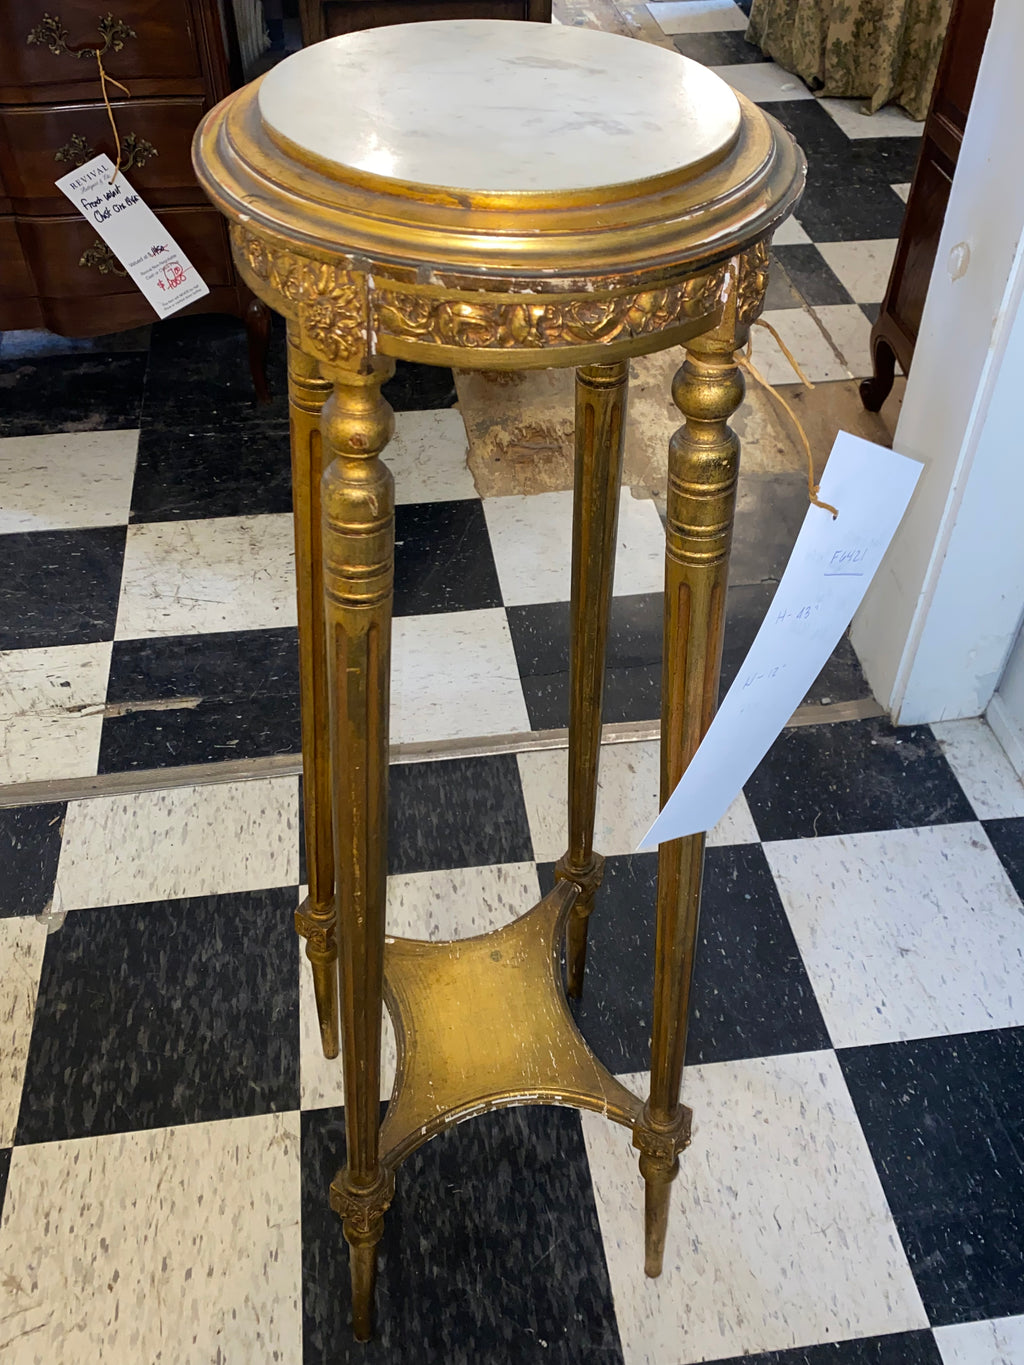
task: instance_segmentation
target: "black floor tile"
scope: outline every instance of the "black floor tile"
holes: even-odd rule
[[[771,259],[767,288],[764,301],[764,310],[778,310],[804,307],[804,300],[776,254],[774,252]]]
[[[719,697],[724,697],[739,671],[759,629],[778,586],[775,582],[731,585],[727,598],[727,616]],[[808,704],[825,704],[863,699],[872,696],[848,636],[844,636],[803,700]]]
[[[889,185],[851,179],[843,183],[823,181],[809,173],[807,189],[797,209],[799,221],[814,242],[826,242],[898,238],[905,211],[905,204]]]
[[[604,722],[656,719],[660,713],[662,634],[662,595],[658,593],[615,597],[612,603],[608,650],[604,713]],[[568,724],[569,603],[561,602],[506,608],[530,721],[532,729],[562,728]]]
[[[881,303],[874,303],[872,304],[861,304],[860,306],[862,311],[872,325],[876,322],[881,311]]]
[[[46,944],[17,1132],[18,1143],[60,1140],[299,1108],[298,980],[292,921],[296,888],[285,888],[72,912]]]
[[[762,840],[824,836],[974,820],[973,811],[929,728],[920,725],[895,728],[881,718],[827,725],[800,727],[784,731],[744,788],[747,800]]]
[[[0,1222],[2,1222],[4,1208],[6,1189],[10,1165],[11,1155],[11,1149],[7,1148],[0,1148]]]
[[[123,704],[125,714],[106,716],[103,725],[98,772],[102,773],[212,762],[236,758],[252,758],[299,752],[301,747],[297,643],[297,632],[294,628],[220,633],[114,642],[107,698],[109,704]]]
[[[852,303],[852,298],[816,246],[805,244],[775,247],[773,251],[807,304],[817,306]]]
[[[1024,818],[1013,818],[991,819],[983,822],[984,828],[1018,895],[1024,900]]]
[[[707,853],[686,1062],[696,1064],[827,1048],[831,1043],[768,866],[759,844],[712,848]],[[648,1069],[656,914],[657,854],[634,854],[609,858],[590,924],[587,967],[582,998],[571,1006],[581,1030],[598,1056],[615,1073]],[[544,893],[553,885],[553,865],[541,865],[539,873]]]
[[[1024,1113],[1021,1078],[1024,1067],[1024,1029],[1010,1029],[842,1050],[839,1059],[930,1321],[935,1325],[1020,1314],[1024,1309]]]
[[[932,1333],[927,1330],[892,1334],[748,1355],[711,1362],[708,1365],[942,1365],[942,1359]]]
[[[743,31],[725,31],[672,35],[672,41],[681,54],[707,67],[743,64],[764,63],[766,58],[759,48],[747,42]]]
[[[147,359],[144,353],[99,354],[92,353],[0,360],[0,437],[63,432],[127,429],[138,427]]]
[[[808,505],[806,474],[779,472],[743,474],[740,478],[729,570],[729,586],[770,583],[773,592],[785,569],[806,514]]]
[[[382,387],[382,394],[395,411],[442,409],[453,407],[457,400],[454,378],[451,370],[447,367],[426,365],[402,360],[397,360],[395,376]]]
[[[389,870],[392,874],[533,860],[533,850],[515,755],[504,754],[444,761],[391,765],[389,783]]]
[[[395,615],[414,615],[500,607],[503,603],[481,501],[473,499],[401,505],[396,509]]]
[[[771,102],[767,111],[792,134],[806,155],[810,174],[821,166],[833,167],[849,162],[851,141],[818,101],[805,99],[800,99]]]
[[[283,323],[276,319],[272,330],[267,370],[272,396],[270,404],[257,404],[249,366],[246,330],[238,319],[214,313],[170,318],[154,325],[141,425],[143,430],[221,432],[224,443],[237,447],[250,429],[287,421],[286,343]]]
[[[113,638],[119,599],[126,534],[124,526],[63,531],[22,533],[0,536],[0,649],[32,648],[103,641]]]
[[[395,1199],[385,1218],[377,1291],[377,1333],[363,1346],[352,1340],[347,1252],[339,1219],[327,1206],[328,1184],[345,1158],[343,1111],[328,1109],[302,1114],[303,1365],[482,1365],[487,1362],[521,1365],[622,1365],[609,1279],[579,1117],[565,1108],[517,1108],[478,1116],[444,1133],[413,1154],[398,1171]]]
[[[52,897],[61,845],[66,802],[0,809],[0,917],[40,915]]]
[[[242,439],[235,439],[230,430],[203,430],[190,426],[165,426],[147,419],[141,431],[132,500],[131,520],[141,522],[281,513],[292,511],[289,433],[286,419],[279,418],[247,425]]]
[[[921,149],[921,137],[906,136],[858,139],[852,140],[849,152],[849,164],[858,175],[865,174],[889,185],[910,183],[913,179]]]

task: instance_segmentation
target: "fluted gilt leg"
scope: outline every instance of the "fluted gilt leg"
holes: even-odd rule
[[[372,1333],[376,1256],[391,1188],[379,1160],[380,1067],[386,878],[390,644],[394,570],[394,492],[392,475],[379,456],[393,430],[393,414],[379,389],[393,371],[393,362],[377,359],[366,372],[341,375],[323,411],[322,426],[327,466],[322,487],[324,585],[329,692],[336,894],[338,920],[347,1164],[331,1185],[331,1203],[344,1219],[344,1234],[349,1244],[354,1336],[366,1341]]]
[[[326,1058],[338,1057],[339,1047],[337,948],[331,813],[327,680],[320,522],[320,487],[323,470],[320,413],[333,388],[321,375],[316,362],[299,348],[296,331],[288,328],[288,370],[297,594],[303,766],[303,804],[308,896],[295,915],[296,930],[306,940],[306,955],[311,965],[322,1048]]]
[[[567,987],[570,997],[581,995],[586,956],[589,919],[605,861],[593,848],[605,665],[623,454],[629,362],[584,366],[576,371],[575,458],[572,555],[568,806],[568,850],[556,866],[556,877],[574,882],[581,892],[570,915],[566,939]]]
[[[738,340],[735,318],[690,344],[686,359],[673,381],[673,398],[686,419],[669,444],[662,704],[661,800],[664,804],[699,745],[716,709],[725,613],[728,564],[738,476],[739,441],[726,423],[743,399],[745,382],[732,356]],[[700,834],[661,844],[659,857],[650,1097],[634,1134],[645,1184],[645,1271],[651,1277],[662,1273],[671,1186],[679,1167],[678,1154],[689,1142],[690,1111],[679,1100],[686,1044],[690,993],[697,934],[705,836]]]

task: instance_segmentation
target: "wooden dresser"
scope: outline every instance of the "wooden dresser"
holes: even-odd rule
[[[546,23],[551,22],[552,0],[299,0],[303,42],[306,47],[323,39],[369,28],[420,21],[451,19],[499,19],[532,21]]]
[[[960,149],[995,0],[955,0],[924,128],[924,134],[885,298],[870,338],[874,376],[861,382],[860,395],[868,411],[879,411],[892,388],[897,362],[904,374],[909,372]]]
[[[256,379],[269,333],[269,314],[243,286],[234,272],[223,218],[207,201],[193,175],[190,153],[192,135],[202,114],[242,81],[231,12],[212,0],[113,0],[114,8],[85,0],[0,0],[0,329],[45,328],[66,336],[91,336],[135,327],[153,321],[155,313],[87,222],[72,211],[54,180],[101,152],[115,157],[115,142],[102,96],[95,51],[100,49],[104,70],[130,90],[130,98],[111,85],[109,93],[122,144],[122,166],[130,181],[165,224],[209,285],[211,293],[185,311],[231,312],[246,320]]]

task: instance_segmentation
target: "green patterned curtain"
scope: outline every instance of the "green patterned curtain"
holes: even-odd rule
[[[898,103],[915,119],[925,118],[953,0],[754,0],[746,37],[782,66],[802,77],[815,92],[825,96],[865,98],[872,113],[888,102]]]

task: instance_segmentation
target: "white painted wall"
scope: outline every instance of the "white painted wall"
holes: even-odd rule
[[[1024,780],[1024,631],[1019,631],[997,691],[992,699],[986,712],[986,718],[1018,774]]]
[[[1019,0],[997,0],[964,140],[894,445],[898,451],[923,461],[925,468],[908,513],[853,625],[852,639],[874,693],[899,724],[981,715],[993,694],[1024,612],[1024,306],[1024,86],[1019,59],[1024,49],[1024,7]]]

